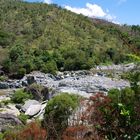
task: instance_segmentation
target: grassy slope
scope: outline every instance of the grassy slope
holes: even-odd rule
[[[1,0],[0,3],[0,46],[7,49],[1,49],[0,53],[2,57],[1,60],[6,58],[3,57],[8,57],[7,55],[3,55],[3,51],[5,54],[9,49],[9,47],[19,44],[28,48],[38,48],[41,50],[47,50],[50,54],[54,52],[54,50],[58,50],[64,59],[67,59],[70,54],[65,55],[66,52],[70,52],[72,50],[79,51],[83,52],[81,54],[85,55],[87,59],[95,59],[94,62],[97,63],[104,63],[110,61],[118,63],[122,61],[124,54],[130,53],[134,53],[139,55],[139,35],[140,35],[138,31],[136,35],[132,34],[132,29],[130,26],[124,27],[126,26],[119,26],[102,20],[94,19],[90,19],[81,15],[78,15],[55,5],[49,5],[41,3],[30,3],[22,2],[18,0]],[[133,40],[137,36],[137,42]]]

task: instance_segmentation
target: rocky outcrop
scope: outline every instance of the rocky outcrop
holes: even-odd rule
[[[29,100],[25,101],[25,103],[22,108],[21,110],[26,113],[24,114],[27,115],[31,117],[38,117],[42,119],[43,119],[44,111],[45,113],[45,108],[47,104],[47,102],[46,101],[41,103],[37,102],[39,101],[33,100]]]
[[[40,112],[41,108],[41,105],[39,104],[35,105],[30,105],[28,109],[26,110],[25,115],[27,115],[31,117],[36,115]]]
[[[31,105],[40,105],[40,103],[38,101],[34,100],[29,100],[25,101],[25,102],[22,108],[23,113],[24,112],[26,112]]]
[[[0,132],[4,132],[6,129],[11,128],[18,125],[21,125],[22,123],[16,116],[9,114],[1,114],[0,112]]]

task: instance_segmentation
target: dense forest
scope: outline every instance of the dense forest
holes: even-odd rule
[[[103,63],[107,64],[112,63],[118,64],[119,63],[129,62],[139,58],[140,42],[140,26],[117,25],[103,20],[95,19],[91,19],[82,15],[78,15],[60,7],[54,4],[50,5],[42,3],[30,3],[24,2],[20,0],[0,0],[0,63],[2,70],[10,76],[18,78],[22,77],[24,74],[29,73],[34,70],[39,70],[46,73],[46,72],[55,73],[57,69],[61,71],[66,70],[70,70],[89,69],[99,64]]]

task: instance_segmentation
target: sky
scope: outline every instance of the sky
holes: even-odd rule
[[[111,21],[115,23],[122,24],[126,24],[130,25],[134,24],[136,25],[140,25],[140,16],[139,18],[140,10],[140,0],[27,0],[25,1],[32,2],[42,2],[50,4],[57,4],[60,6],[78,14],[82,14],[86,16],[92,17],[96,17],[105,19]]]

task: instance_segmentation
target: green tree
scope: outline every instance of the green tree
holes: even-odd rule
[[[48,61],[48,62],[43,64],[42,69],[41,67],[42,72],[47,73],[56,74],[57,69],[58,71],[57,66],[55,61]]]

